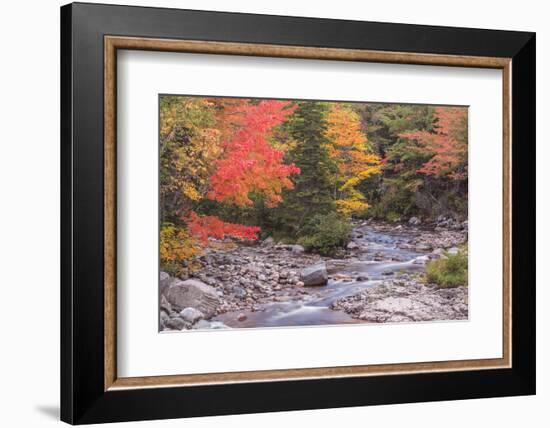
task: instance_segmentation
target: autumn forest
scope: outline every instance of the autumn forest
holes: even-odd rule
[[[159,99],[160,189],[160,255],[161,277],[160,330],[167,330],[403,321],[400,316],[385,310],[382,298],[378,307],[367,307],[374,289],[390,284],[395,287],[425,286],[424,294],[437,293],[444,288],[456,291],[454,307],[442,307],[438,314],[416,308],[421,314],[403,315],[408,320],[462,319],[467,313],[468,117],[467,107],[396,104],[160,95]],[[303,309],[308,306],[320,308],[314,316]],[[191,293],[195,300],[186,300]]]

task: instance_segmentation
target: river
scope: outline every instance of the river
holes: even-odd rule
[[[327,260],[329,279],[325,286],[317,287],[305,287],[306,293],[284,302],[272,302],[263,304],[260,310],[229,312],[219,315],[212,320],[233,328],[252,327],[272,327],[339,324],[347,324],[360,322],[344,312],[331,309],[330,305],[337,299],[355,294],[366,288],[380,284],[386,278],[390,278],[401,273],[423,272],[424,268],[425,252],[419,252],[411,242],[421,232],[417,229],[388,228],[381,230],[365,224],[353,229],[351,242],[354,249],[352,258]]]

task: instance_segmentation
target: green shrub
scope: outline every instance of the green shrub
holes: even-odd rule
[[[398,213],[391,211],[386,214],[385,219],[390,222],[397,222],[401,220],[401,216]]]
[[[446,258],[437,259],[429,262],[426,267],[426,275],[428,282],[436,284],[440,287],[443,288],[455,287],[463,285],[467,285],[468,279],[468,255],[466,250],[461,250],[455,255],[446,254]]]
[[[331,213],[326,215],[316,215],[308,222],[307,227],[303,230],[308,233],[302,237],[297,241],[308,251],[315,252],[324,255],[332,255],[339,247],[343,247],[349,239],[352,228],[350,224],[335,213]]]

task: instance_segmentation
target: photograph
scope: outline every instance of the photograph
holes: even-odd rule
[[[6,300],[15,309],[8,329],[16,344],[31,345],[15,358],[54,346],[51,358],[13,371],[9,389],[21,390],[22,406],[14,406],[10,420],[37,427],[47,414],[51,423],[87,424],[146,421],[181,425],[179,418],[208,423],[251,421],[250,426],[277,424],[332,426],[366,418],[387,425],[389,408],[396,425],[425,420],[427,412],[440,424],[456,401],[456,426],[470,425],[489,412],[502,427],[517,426],[524,414],[542,415],[537,370],[537,287],[537,245],[547,243],[535,220],[549,218],[538,212],[536,176],[537,150],[537,63],[542,17],[515,5],[506,13],[460,7],[445,19],[444,7],[423,8],[402,1],[377,8],[339,5],[328,12],[293,4],[251,8],[238,4],[133,5],[70,3],[48,15],[43,6],[25,17],[38,22],[40,37],[13,29],[24,40],[6,44],[21,53],[6,70],[16,78],[5,79],[16,100],[6,104],[15,115],[8,147],[22,151],[5,157],[10,167],[7,188],[23,200],[5,212],[15,217],[4,222],[15,239],[9,250],[21,263],[8,263],[15,276],[5,289],[18,291]],[[37,287],[21,286],[21,273],[33,269],[43,280],[52,265],[57,273],[58,293],[36,281]],[[49,386],[26,393],[21,371]],[[41,208],[51,201],[57,227],[49,227]],[[50,196],[44,188],[43,167],[53,169]],[[40,319],[38,340],[21,341],[21,331],[35,331]],[[24,139],[30,123],[47,138]],[[29,121],[29,100],[46,105]],[[50,33],[53,49],[24,49],[43,42]],[[42,315],[45,308],[59,308],[50,326]],[[50,61],[38,78],[28,78],[28,71]],[[52,234],[37,245],[37,232]],[[303,414],[320,422],[298,421]],[[21,89],[30,86],[29,96],[21,96]],[[58,135],[60,148],[49,146]],[[50,255],[59,247],[57,263]]]
[[[413,104],[386,102],[229,97],[202,95],[159,94],[159,332],[201,330],[450,321],[468,321],[468,106]]]

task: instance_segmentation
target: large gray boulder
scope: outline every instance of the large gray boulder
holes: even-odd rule
[[[165,296],[168,289],[171,284],[175,279],[176,278],[171,277],[168,273],[160,271],[160,279],[159,283],[160,287],[160,293]]]
[[[219,296],[214,288],[196,279],[190,279],[183,281],[175,279],[171,284],[167,292],[167,300],[171,305],[181,309],[189,307],[196,308],[204,314],[205,318],[209,318],[215,315],[217,307],[219,304]]]
[[[302,270],[300,275],[300,279],[304,284],[304,286],[320,286],[325,285],[328,281],[328,275],[326,267],[326,264],[323,262],[318,264],[307,267]]]

